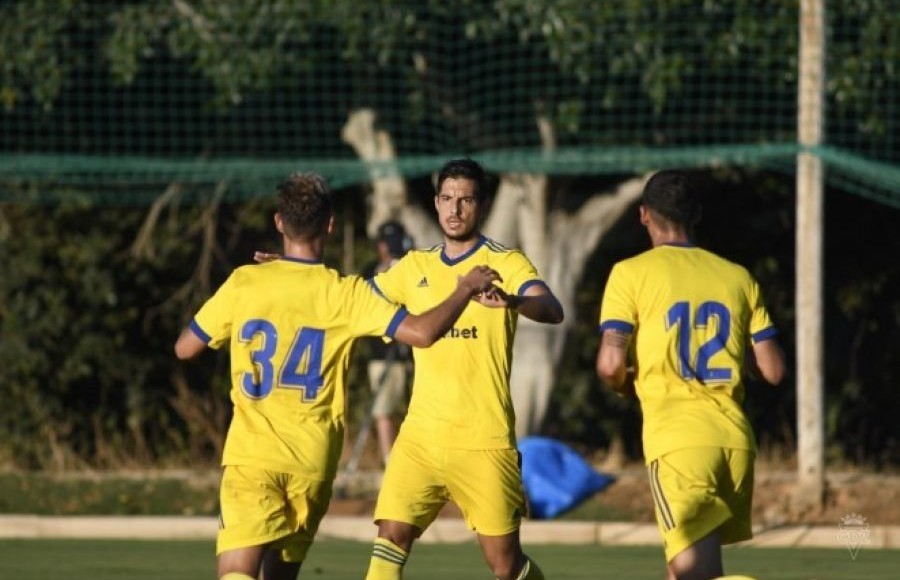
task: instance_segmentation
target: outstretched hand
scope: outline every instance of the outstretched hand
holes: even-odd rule
[[[268,253],[260,251],[255,251],[253,258],[255,262],[260,263],[265,263],[280,259],[282,255],[275,253]]]
[[[472,299],[477,299],[477,296],[484,294],[494,288],[493,282],[502,280],[498,272],[485,265],[480,265],[474,267],[471,271],[464,276],[458,277],[458,284],[466,288],[475,295]]]

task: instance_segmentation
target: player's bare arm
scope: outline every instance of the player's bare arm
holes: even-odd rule
[[[628,369],[626,364],[628,348],[633,335],[612,328],[604,330],[596,361],[596,370],[599,378],[608,386],[623,395],[630,394],[631,390],[628,386]]]
[[[783,379],[786,368],[783,350],[776,339],[771,338],[754,344],[752,348],[752,358],[756,372],[767,382],[772,385],[778,385]]]
[[[536,284],[528,288],[523,295],[512,295],[495,286],[477,297],[476,300],[484,306],[496,308],[509,308],[528,318],[537,322],[555,324],[561,323],[564,318],[563,308],[553,293],[544,284]]]
[[[465,309],[469,302],[478,294],[490,289],[495,281],[500,281],[500,276],[496,271],[487,266],[476,266],[464,276],[459,277],[457,286],[453,293],[437,306],[419,315],[410,315],[406,317],[397,329],[394,338],[416,347],[425,348],[429,347],[450,329]]]
[[[195,334],[191,327],[186,327],[181,333],[174,346],[176,357],[182,360],[187,360],[195,357],[201,353],[207,346],[205,342]]]

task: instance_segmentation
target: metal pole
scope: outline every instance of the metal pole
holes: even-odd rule
[[[803,511],[822,506],[825,490],[824,457],[823,332],[822,282],[823,278],[823,171],[821,159],[809,149],[822,143],[824,125],[825,39],[825,9],[823,0],[800,0],[799,90],[798,99],[798,138],[802,149],[797,158],[796,289],[798,463],[798,484],[794,500],[796,508]]]

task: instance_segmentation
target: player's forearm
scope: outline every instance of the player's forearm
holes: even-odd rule
[[[426,347],[430,346],[447,332],[461,315],[472,298],[493,287],[493,283],[501,280],[499,273],[484,264],[475,267],[464,276],[459,277],[456,289],[441,303],[423,314],[416,316],[407,316],[396,331],[395,338],[417,347]]]
[[[544,323],[557,324],[562,322],[564,318],[564,313],[561,305],[554,295],[550,294],[545,294],[541,295],[531,295],[519,296],[511,295],[508,299],[509,307],[513,309],[520,314],[528,318],[537,322]]]
[[[450,330],[478,290],[467,285],[460,284],[448,298],[433,308],[419,315],[411,315],[406,318],[398,331],[397,338],[415,347],[426,348],[430,346]]]
[[[785,360],[783,351],[778,343],[776,339],[769,339],[754,345],[750,357],[754,369],[765,381],[776,387],[783,380],[786,370]]]
[[[628,378],[628,371],[626,363],[627,348],[630,341],[630,335],[613,329],[603,331],[596,361],[596,371],[599,378],[604,384],[621,394],[627,395],[631,389],[627,388]]]
[[[622,394],[624,394],[627,375],[625,366],[623,365],[610,369],[602,368],[598,366],[598,376],[603,383],[608,387]]]

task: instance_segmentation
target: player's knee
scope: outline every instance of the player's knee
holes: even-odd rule
[[[668,562],[668,567],[671,575],[680,580],[707,580],[717,578],[723,575],[721,549],[718,534],[714,532],[680,552]]]
[[[519,568],[514,560],[498,559],[488,560],[488,565],[497,580],[517,580],[518,576]]]
[[[540,570],[528,557],[523,554],[493,554],[487,558],[487,563],[494,575],[499,580],[543,580],[543,576]]]
[[[388,540],[405,551],[409,552],[414,541],[418,535],[418,528],[409,524],[387,520],[383,520],[379,522],[378,537]]]
[[[679,554],[669,562],[668,567],[670,572],[669,576],[679,580],[694,580],[700,578],[703,573],[699,560],[695,554],[689,551],[686,551]],[[713,576],[707,576],[704,578],[712,578]]]
[[[669,563],[669,570],[674,577],[678,580],[708,580],[717,578],[722,574],[721,567],[717,567],[713,564],[702,560],[693,556],[687,556],[676,563],[674,561]]]

